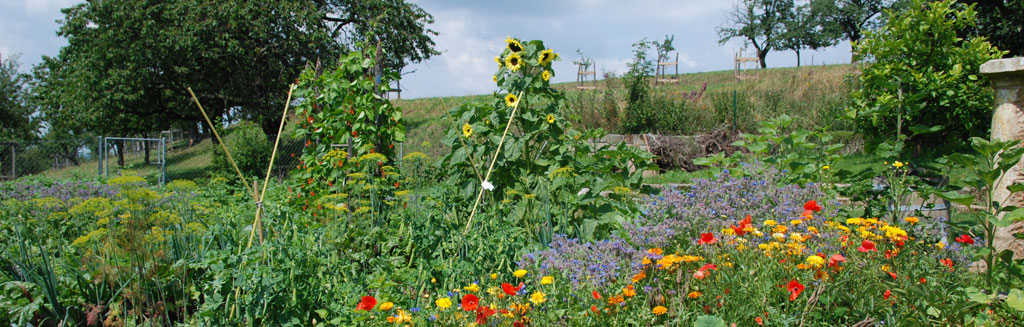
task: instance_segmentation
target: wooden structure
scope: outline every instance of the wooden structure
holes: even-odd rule
[[[671,62],[663,61],[668,59],[667,56],[662,58],[659,53],[658,63],[656,69],[655,84],[662,83],[675,83],[679,81],[678,78],[667,78],[667,72],[670,66],[674,68],[674,77],[679,75],[678,68],[678,57],[679,55],[677,51],[675,58],[675,61]]]
[[[578,63],[577,84],[576,89],[592,90],[597,88],[596,77],[596,66],[591,62],[589,65]],[[586,85],[587,80],[588,82],[587,76],[590,77],[589,81],[593,82],[593,85]],[[594,70],[588,70],[590,66],[594,66]]]
[[[757,74],[744,74],[743,72],[745,64],[750,63],[754,63],[755,67],[759,62],[759,58],[755,57],[741,57],[741,52],[734,55],[734,75],[737,81],[740,81],[748,79],[755,79],[758,77]]]

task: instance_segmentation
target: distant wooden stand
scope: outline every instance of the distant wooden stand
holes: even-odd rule
[[[676,83],[679,81],[678,78],[667,78],[667,72],[669,67],[673,67],[675,72],[673,76],[679,76],[678,67],[678,51],[676,54],[675,61],[671,62],[663,61],[668,59],[666,58],[658,58],[658,64],[656,69],[655,84],[662,83]]]
[[[588,67],[586,67],[582,64],[578,64],[577,82],[576,89],[591,90],[596,89],[596,65],[592,65],[595,67],[595,70],[587,71]],[[587,80],[589,75],[589,81],[594,83],[592,85],[586,85]]]
[[[754,63],[755,67],[759,62],[759,58],[755,57],[741,57],[739,53],[734,55],[734,74],[737,81],[740,81],[750,79],[754,79],[758,78],[757,74],[747,74],[743,73],[744,67],[747,63]]]

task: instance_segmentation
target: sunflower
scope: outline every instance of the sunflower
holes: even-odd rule
[[[544,70],[541,75],[541,76],[544,81],[548,81],[551,77],[551,72],[547,70]]]
[[[546,118],[546,120],[550,125],[550,123],[554,123],[555,119],[555,116],[552,114],[548,114]]]
[[[538,64],[542,66],[546,65],[552,62],[557,56],[558,55],[554,53],[552,49],[546,49],[541,52],[539,57],[538,60]]]
[[[505,102],[508,107],[513,107],[517,105],[519,98],[514,94],[509,93],[511,94],[506,95],[505,98]]]
[[[495,76],[492,76],[492,80],[495,82],[497,82],[497,75],[493,75]]]
[[[500,56],[495,56],[494,60],[499,64],[499,68],[501,67],[503,62]]]
[[[521,43],[517,40],[510,37],[506,38],[507,47],[511,52],[515,53],[523,51],[523,47]]]
[[[469,137],[473,134],[473,130],[470,124],[467,123],[466,122],[462,128],[464,137]]]
[[[522,61],[520,55],[516,53],[513,53],[505,57],[505,62],[508,68],[513,72],[517,71],[522,65]]]

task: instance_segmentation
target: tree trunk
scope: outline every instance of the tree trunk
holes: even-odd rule
[[[147,141],[144,142],[144,162],[146,165],[150,164],[150,150],[151,142]]]
[[[801,50],[798,49],[794,50],[796,54],[797,58],[797,67],[799,67],[801,66],[801,62],[800,51]]]
[[[118,157],[118,166],[121,167],[125,166],[124,151],[124,149],[125,145],[124,140],[118,140],[115,144],[115,149],[117,153]]]
[[[195,143],[199,140],[200,137],[199,132],[199,124],[198,124],[194,122],[187,125],[189,125],[188,131],[189,135],[189,146],[193,145]]]
[[[766,57],[768,52],[766,51],[758,51],[758,56],[760,67],[760,68],[764,69],[767,68],[766,63]]]

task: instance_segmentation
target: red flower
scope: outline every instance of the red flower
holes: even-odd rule
[[[475,311],[478,307],[479,299],[476,295],[468,294],[463,297],[461,302],[463,310],[468,311]]]
[[[595,313],[598,313],[599,311],[599,309],[594,305],[592,305],[590,309]]]
[[[508,283],[502,283],[502,289],[504,293],[510,296],[514,296],[518,291],[524,287],[524,283],[522,282],[516,287],[515,287]]]
[[[891,290],[887,289],[883,294],[883,298],[884,300],[888,300],[892,293],[891,294]]]
[[[799,295],[805,288],[805,286],[797,281],[798,280],[794,279],[787,284],[786,288],[790,293],[790,301],[795,301]]]
[[[487,317],[494,315],[496,311],[486,306],[478,308],[477,312],[476,319],[478,325],[485,325],[487,322]]]
[[[926,278],[923,277],[919,279],[919,282],[922,283],[922,284],[927,282]]]
[[[953,271],[953,263],[951,259],[950,258],[947,258],[939,260],[941,264],[945,265],[950,269],[948,270]]]
[[[894,280],[898,281],[898,278],[896,274],[892,272],[888,272],[888,273]]]
[[[700,269],[699,267],[699,271],[716,270],[717,270],[717,265],[708,263],[708,264],[703,265]]]
[[[810,200],[805,203],[803,208],[806,210],[815,211],[813,212],[818,212],[822,210],[822,207],[817,204],[815,200]]]
[[[525,326],[521,321],[517,321],[513,323],[513,326],[516,327],[525,327]]]
[[[596,300],[597,300],[601,299],[601,295],[596,291],[592,291],[592,297]]]
[[[974,240],[970,236],[966,234],[962,234],[962,235],[956,238],[955,241],[962,243],[969,244],[974,244]]]
[[[864,240],[861,245],[862,246],[858,247],[858,251],[865,253],[871,251],[877,251],[877,250],[874,243],[868,240]]]
[[[359,310],[371,311],[375,306],[377,304],[377,300],[374,297],[370,296],[363,296],[360,303],[358,304],[357,305],[356,309]]]
[[[759,325],[763,325],[763,321],[761,317],[759,316],[754,319],[757,324]]]
[[[828,266],[831,267],[838,267],[838,266],[840,262],[844,263],[846,262],[845,257],[840,254],[833,254],[829,260]]]
[[[713,244],[717,241],[713,233],[702,233],[699,242],[699,244]]]
[[[748,214],[745,219],[740,222],[739,226],[734,226],[736,225],[731,226],[731,227],[736,235],[741,236],[745,235],[747,233],[745,229],[750,227],[751,223],[751,216]]]

